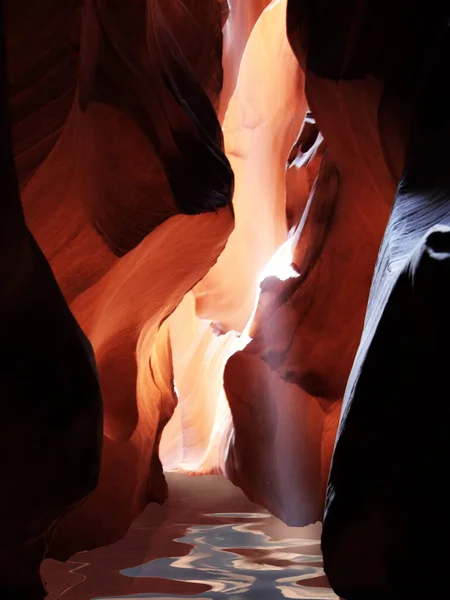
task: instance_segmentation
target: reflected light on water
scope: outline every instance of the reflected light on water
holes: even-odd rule
[[[186,529],[186,533],[174,541],[191,546],[191,550],[186,556],[159,558],[138,566],[120,571],[122,575],[132,578],[155,578],[207,585],[210,589],[206,592],[194,595],[165,595],[160,593],[113,597],[170,600],[189,598],[200,598],[204,600],[274,600],[285,598],[297,599],[336,600],[337,596],[327,587],[316,586],[313,580],[323,576],[322,557],[317,552],[319,541],[314,539],[291,539],[273,540],[261,530],[264,520],[271,518],[267,512],[255,513],[211,513],[205,516],[217,519],[219,523],[211,525],[194,525]],[[112,600],[113,596],[94,599],[97,600]]]

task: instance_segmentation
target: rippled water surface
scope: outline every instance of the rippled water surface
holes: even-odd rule
[[[106,548],[79,554],[66,564],[47,561],[43,570],[50,592],[49,600],[111,600],[115,598],[142,598],[168,600],[187,598],[198,598],[215,600],[279,600],[284,598],[326,600],[337,599],[329,587],[323,573],[318,539],[320,532],[318,525],[307,528],[288,528],[261,508],[249,502],[239,490],[221,478],[213,477],[192,478],[172,475],[168,480],[172,498],[166,507],[151,507],[137,520],[124,540]]]

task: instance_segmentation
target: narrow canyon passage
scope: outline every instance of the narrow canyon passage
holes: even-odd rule
[[[432,551],[450,536],[446,498],[449,332],[450,183],[448,95],[444,75],[450,66],[450,9],[436,2],[360,0],[36,0],[3,0],[0,5],[0,318],[1,356],[0,599],[14,600],[109,600],[126,597],[231,599],[411,600],[440,590],[427,575],[435,566],[443,573],[450,553]],[[410,571],[414,560],[423,565],[416,578]]]
[[[127,535],[119,542],[110,546],[75,555],[66,563],[50,560],[43,562],[42,573],[47,582],[48,600],[108,600],[133,597],[164,600],[171,600],[194,597],[216,600],[227,598],[254,600],[274,600],[283,598],[337,600],[323,574],[320,550],[320,524],[302,528],[289,528],[261,507],[250,502],[241,491],[221,476],[189,477],[185,475],[168,473],[169,498],[163,506],[151,504],[133,523]]]

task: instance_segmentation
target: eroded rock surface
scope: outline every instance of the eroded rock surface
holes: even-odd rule
[[[430,466],[443,473],[447,465],[445,391],[450,218],[448,207],[448,95],[442,83],[449,61],[447,12],[433,3],[307,0],[207,0],[134,0],[130,4],[99,0],[71,1],[41,0],[26,13],[24,1],[5,3],[8,31],[11,118],[6,111],[7,91],[3,85],[1,177],[5,199],[0,237],[4,286],[0,299],[5,408],[3,454],[15,456],[3,475],[2,550],[7,559],[0,565],[0,583],[11,589],[43,595],[38,569],[44,553],[59,558],[120,539],[147,502],[165,499],[166,489],[158,449],[167,468],[195,473],[225,472],[249,496],[291,525],[305,525],[323,519],[327,481],[339,422],[326,503],[323,543],[325,569],[335,590],[347,600],[408,598],[429,593],[425,577],[410,578],[408,570],[418,554],[424,571],[446,568],[447,553],[424,555],[450,533],[443,481]],[[417,515],[439,514],[439,529],[417,522]],[[99,466],[102,417],[100,390],[103,397],[103,455]],[[47,393],[44,403],[34,400],[41,390]],[[8,121],[12,122],[15,168]],[[427,408],[432,397],[437,411]]]
[[[269,260],[287,237],[285,212],[286,190],[286,164],[291,149],[299,133],[306,111],[303,75],[288,43],[285,26],[286,0],[276,0],[265,9],[254,27],[243,55],[236,89],[230,102],[223,126],[226,152],[235,175],[235,191],[233,203],[236,221],[235,229],[216,265],[195,289],[198,316],[216,322],[223,331],[243,331],[253,312],[258,281]]]
[[[8,103],[3,11],[0,6],[0,182],[2,195],[0,236],[1,256],[0,267],[2,283],[0,295],[1,367],[0,381],[2,408],[0,447],[2,462],[0,490],[0,592],[1,598],[43,598],[45,594],[39,573],[39,568],[59,520],[95,489],[99,474],[102,439],[102,406],[100,389],[91,345],[69,310],[47,261],[25,223],[14,161]]]
[[[222,83],[221,50],[221,6],[215,3],[138,1],[131,6],[90,0],[84,5],[78,82],[73,80],[72,108],[52,150],[39,154],[39,167],[23,173],[23,201],[26,222],[48,259],[70,309],[65,304],[46,262],[25,227],[17,192],[14,197],[18,206],[17,229],[22,235],[8,248],[15,231],[10,230],[4,244],[9,261],[6,280],[17,267],[17,261],[30,253],[35,264],[20,271],[35,291],[22,292],[24,306],[8,291],[2,323],[7,341],[12,334],[13,322],[34,303],[36,320],[42,303],[61,322],[43,343],[45,318],[39,326],[23,317],[23,323],[15,329],[27,360],[44,361],[38,381],[22,384],[40,392],[52,367],[54,381],[67,385],[67,378],[78,376],[69,395],[70,417],[57,431],[58,414],[53,415],[55,433],[37,425],[30,442],[48,434],[42,452],[48,454],[47,441],[54,449],[47,472],[36,450],[33,477],[42,478],[42,485],[36,484],[36,506],[19,504],[17,489],[5,498],[14,500],[23,512],[23,528],[38,510],[45,523],[23,533],[23,544],[43,545],[41,555],[33,554],[33,564],[26,564],[28,550],[19,547],[6,565],[12,582],[18,582],[21,571],[38,578],[39,564],[54,532],[54,525],[71,504],[72,512],[60,522],[47,555],[67,560],[76,551],[110,543],[123,536],[130,524],[148,502],[165,500],[166,488],[158,453],[160,435],[176,404],[168,318],[181,301],[215,263],[234,225],[232,208],[233,174],[223,151],[222,133],[215,112]],[[98,487],[82,506],[74,505],[94,489],[98,478],[101,417],[98,382],[86,334],[94,350],[104,402],[103,450]],[[40,52],[50,60],[43,45],[47,37],[44,32],[35,38],[35,59],[27,55],[23,60],[33,71]],[[33,158],[32,146],[17,132],[17,160]],[[89,404],[89,389],[80,401],[84,380],[96,390],[96,405]],[[15,51],[23,32],[11,31],[11,47]],[[18,358],[5,341],[6,365]],[[12,511],[7,532],[22,527]],[[43,271],[42,280],[51,279],[48,293],[35,282]],[[20,94],[29,98],[33,93],[24,79]],[[56,17],[46,28],[49,37],[58,24]],[[95,429],[94,443],[82,427]],[[5,420],[14,432],[15,414]],[[58,346],[59,337],[67,338],[67,349]],[[38,97],[44,112],[50,99]],[[12,96],[12,106],[19,106],[20,97]],[[17,312],[7,316],[12,301]],[[91,452],[88,468],[82,457]],[[54,102],[59,106],[59,92],[54,91]],[[50,1],[40,8],[53,11]],[[59,20],[72,21],[65,12]],[[56,118],[47,127],[56,129]],[[20,23],[11,16],[9,24]],[[25,142],[23,157],[19,145]]]
[[[352,12],[353,2],[322,3],[320,14],[315,3],[289,1],[288,24],[291,42],[306,70],[306,90],[308,102],[332,154],[350,129],[364,159],[367,180],[385,196],[400,177],[400,181],[375,270],[361,341],[347,386],[329,481],[322,544],[326,572],[335,591],[347,600],[413,598],[436,591],[439,582],[427,575],[445,569],[449,552],[436,550],[448,534],[449,523],[443,503],[445,495],[438,472],[442,472],[449,455],[444,442],[446,417],[444,401],[447,391],[443,363],[446,359],[447,316],[442,303],[448,295],[447,280],[449,207],[448,198],[448,95],[442,83],[449,55],[447,10],[439,5],[399,2],[394,7],[367,1],[361,13]],[[431,398],[439,403],[439,420],[422,406]],[[332,130],[329,126],[333,117],[341,117]],[[437,526],[429,520],[439,513]],[[412,565],[420,563],[420,569],[413,574]],[[351,156],[343,147],[342,157]],[[381,37],[383,45],[374,42]]]
[[[282,281],[277,276],[277,268],[263,284],[259,303],[249,334],[253,339],[244,350],[231,358],[225,371],[225,385],[235,428],[227,461],[227,473],[255,500],[264,504],[289,523],[303,525],[322,519],[326,485],[341,403],[362,331],[373,271],[395,191],[395,168],[386,160],[379,133],[378,118],[383,86],[371,76],[361,81],[333,82],[308,68],[309,47],[304,46],[291,3],[288,7],[288,35],[298,62],[305,70],[306,99],[314,118],[307,116],[290,156],[287,178],[288,186],[287,220],[292,236],[290,255],[286,259],[295,270]],[[260,424],[262,432],[249,433],[249,423],[254,419]],[[298,459],[294,466],[287,458],[291,453]],[[289,411],[291,418],[288,422],[283,410]],[[266,437],[273,441],[266,448]]]
[[[78,94],[62,138],[27,189],[30,222],[41,234],[60,223],[60,238],[51,237],[51,244],[59,243],[53,258],[77,319],[93,343],[105,404],[104,448],[99,487],[80,510],[72,512],[59,526],[51,550],[51,556],[67,558],[75,551],[109,543],[123,536],[135,516],[152,500],[164,501],[166,490],[158,454],[159,437],[177,402],[173,387],[172,355],[166,320],[187,293],[214,265],[234,225],[230,203],[234,177],[222,150],[222,134],[213,108],[221,83],[220,7],[213,1],[200,11],[198,4],[138,2],[126,30],[119,26],[130,11],[92,2],[87,4],[81,48],[81,67]],[[63,170],[55,185],[67,184],[61,197],[48,187],[56,163]],[[69,251],[81,257],[92,247],[93,262],[70,262]],[[199,26],[208,33],[201,41],[193,35]],[[190,14],[186,30],[181,30],[186,10]],[[172,208],[167,213],[160,189]],[[62,246],[62,237],[69,237],[71,244]],[[53,206],[43,207],[44,196]],[[67,217],[77,214],[78,224]],[[107,143],[112,134],[117,143]],[[183,39],[182,48],[174,42]]]
[[[448,94],[442,76],[450,58],[450,46],[446,18],[434,10],[434,24],[427,13],[428,36],[411,40],[413,57],[415,44],[421,48],[420,62],[415,65],[426,75],[418,84],[416,102],[412,105],[413,119],[404,168],[375,272],[363,335],[349,382],[330,478],[323,538],[324,565],[333,587],[346,598],[412,598],[439,590],[439,582],[427,576],[432,569],[442,573],[449,561],[444,542],[450,531],[443,474],[448,462],[446,435],[448,382],[446,376],[448,357],[448,275],[450,222],[448,144],[449,135]],[[414,575],[410,567],[418,561],[422,567]],[[434,402],[439,415],[427,407]],[[424,42],[431,37],[435,40],[428,48]]]

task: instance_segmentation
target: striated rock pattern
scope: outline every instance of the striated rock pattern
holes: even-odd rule
[[[177,2],[165,4],[164,12],[158,9],[159,3],[137,1],[131,15],[121,13],[115,4],[87,2],[84,15],[78,93],[59,142],[25,190],[24,203],[27,220],[52,265],[66,298],[70,301],[98,280],[113,264],[115,256],[121,256],[135,247],[149,233],[166,219],[178,212],[190,214],[219,208],[225,205],[230,193],[225,182],[231,178],[229,167],[220,157],[222,134],[211,103],[204,90],[216,101],[221,85],[220,46],[220,11],[214,0],[200,12],[198,2],[188,2],[183,11]],[[192,39],[198,27],[204,27],[207,33],[200,44]],[[190,15],[182,37],[179,30],[187,9]],[[175,36],[186,41],[181,49],[174,40]],[[88,251],[90,256],[89,270],[84,257]],[[125,21],[130,31],[122,30]],[[171,63],[178,59],[177,70]],[[60,231],[58,236],[52,235],[56,228]],[[209,192],[217,186],[217,194]],[[181,105],[176,98],[184,98]],[[110,143],[111,139],[122,142]]]
[[[27,382],[19,396],[28,407],[31,394],[51,393],[48,403],[30,410],[20,429],[16,409],[4,417],[7,430],[26,438],[30,428],[30,445],[22,444],[19,456],[25,467],[13,463],[4,478],[5,502],[0,517],[6,549],[14,530],[18,545],[0,569],[5,569],[5,586],[36,585],[36,598],[42,597],[38,566],[44,555],[66,559],[77,551],[109,543],[123,537],[131,523],[149,501],[164,501],[166,488],[158,453],[159,438],[176,405],[168,316],[214,264],[235,224],[232,210],[233,174],[223,151],[222,133],[215,111],[222,83],[221,50],[221,9],[215,0],[208,3],[144,0],[129,5],[91,0],[83,5],[79,76],[71,81],[72,105],[62,132],[57,131],[57,117],[46,126],[55,133],[53,140],[33,159],[34,146],[17,131],[16,154],[23,163],[23,203],[26,222],[49,261],[70,311],[25,225],[15,181],[10,146],[5,145],[5,187],[17,206],[15,221],[5,221],[4,258],[6,283],[1,324],[4,335],[5,394],[12,393],[18,378]],[[39,61],[39,51],[50,63],[57,58],[44,45],[58,25],[57,10],[54,19],[20,60],[9,65],[13,74],[27,63],[31,73]],[[38,110],[46,112],[52,100],[64,111],[60,87],[44,98],[39,91]],[[26,80],[18,81],[24,88],[10,99],[14,110],[31,93]],[[9,36],[10,52],[14,53],[25,32],[13,30]],[[92,342],[104,404],[102,415],[99,388],[90,346],[75,321]],[[70,408],[59,417],[55,393],[71,386],[57,401]],[[24,280],[17,280],[17,264],[30,254],[30,267],[20,266]],[[20,24],[15,7],[9,7],[9,27]],[[61,12],[60,20],[69,26],[72,16]],[[80,507],[78,502],[96,487],[95,492]],[[54,529],[55,523],[71,506],[72,510]],[[33,413],[43,411],[41,427]],[[24,464],[31,455],[32,476]],[[103,420],[103,450],[100,462],[102,416]],[[3,438],[5,457],[10,438]],[[15,470],[24,474],[13,482]],[[42,9],[53,11],[50,1]]]
[[[198,3],[174,4],[151,2],[137,4],[129,33],[118,27],[125,17],[116,5],[109,10],[102,3],[88,2],[84,20],[78,94],[62,138],[27,189],[30,225],[42,233],[58,223],[61,233],[53,258],[74,314],[94,347],[105,404],[104,447],[99,488],[78,511],[74,511],[60,524],[49,554],[67,559],[74,551],[109,543],[123,536],[135,516],[152,500],[164,501],[166,490],[157,451],[162,429],[172,414],[176,402],[168,324],[163,324],[185,295],[212,268],[234,225],[230,203],[234,176],[222,151],[222,134],[210,100],[215,100],[220,82],[220,12],[215,2],[199,12]],[[46,186],[56,162],[63,167],[69,183],[62,198]],[[155,181],[160,181],[175,212],[191,213],[171,216],[164,213],[164,204],[155,189],[151,165],[160,172]],[[67,260],[70,247],[79,257],[81,247],[92,248],[94,261],[75,264]],[[187,47],[180,49],[174,40],[180,38],[181,20],[188,10],[190,15],[183,39]],[[209,34],[200,43],[189,36],[198,27],[205,27]],[[71,213],[76,205],[80,224],[66,224],[63,215]],[[54,206],[44,209],[40,199],[45,196]],[[107,138],[112,135],[125,143],[108,144]],[[73,172],[73,152],[80,158]],[[146,155],[151,162],[138,164]],[[61,242],[69,237],[69,247]]]
[[[198,317],[214,321],[220,330],[243,332],[253,312],[258,281],[269,259],[287,238],[285,211],[286,187],[286,164],[291,149],[298,136],[307,108],[303,88],[304,84],[303,75],[288,43],[285,24],[286,14],[286,0],[276,0],[262,13],[251,34],[242,59],[237,86],[229,105],[223,126],[226,152],[235,175],[235,190],[233,203],[236,221],[235,229],[216,265],[194,290]]]
[[[249,334],[252,340],[245,349],[230,359],[225,370],[225,388],[233,417],[234,431],[226,465],[227,475],[254,500],[261,503],[291,525],[304,525],[322,519],[327,479],[342,399],[361,335],[373,271],[395,190],[395,164],[387,161],[378,131],[378,110],[383,87],[373,78],[358,82],[333,82],[308,68],[307,55],[290,3],[288,7],[288,35],[298,61],[305,70],[305,91],[312,115],[308,114],[288,160],[286,217],[291,233],[290,250],[283,259],[295,269],[281,281],[275,268],[270,279],[263,282],[259,303]],[[251,430],[250,422],[259,424]]]
[[[218,114],[219,120],[222,124],[224,119],[229,102],[235,90],[239,75],[242,58],[250,36],[258,19],[266,7],[270,4],[271,0],[220,0],[224,17],[222,21],[224,25],[223,30],[223,66],[224,74]],[[227,11],[225,8],[225,3],[227,6]]]
[[[92,348],[70,311],[60,291],[47,261],[25,223],[14,162],[8,102],[3,11],[0,6],[0,183],[2,192],[0,237],[1,255],[0,327],[1,335],[0,381],[2,410],[0,449],[2,458],[0,488],[0,597],[5,598],[43,598],[44,589],[38,572],[60,518],[80,503],[95,489],[99,474],[102,439],[102,401]]]
[[[446,568],[448,552],[433,552],[450,533],[443,474],[448,462],[446,395],[450,237],[447,69],[450,62],[449,9],[437,2],[352,0],[131,0],[40,0],[32,6],[22,0],[4,0],[1,18],[0,177],[2,185],[0,328],[2,332],[3,452],[0,515],[0,593],[3,598],[43,598],[38,566],[44,555],[66,560],[75,552],[118,541],[148,502],[166,500],[164,469],[195,473],[224,473],[249,496],[292,526],[324,520],[322,544],[325,570],[335,591],[346,600],[399,600],[431,595],[429,572]],[[421,566],[413,580],[409,569],[419,557]]]
[[[448,359],[449,229],[450,222],[448,141],[449,137],[448,91],[444,76],[450,60],[450,40],[448,28],[448,9],[441,6],[414,7],[405,5],[404,20],[398,23],[399,50],[393,55],[394,62],[411,61],[418,76],[404,112],[412,114],[410,133],[406,141],[406,160],[376,267],[361,344],[349,379],[330,477],[322,543],[325,568],[335,590],[345,598],[414,598],[440,590],[440,582],[427,575],[432,572],[444,572],[449,558],[445,543],[450,531],[443,474],[450,458],[446,436],[448,383],[446,373]],[[414,30],[405,28],[411,20],[417,24]],[[412,575],[413,564],[420,564],[420,569]],[[430,401],[435,404],[436,411],[428,409]],[[388,87],[392,75],[387,74]]]
[[[8,52],[9,91],[10,114],[14,145],[15,158],[20,187],[23,189],[39,166],[54,146],[61,134],[75,95],[79,54],[81,13],[82,0],[69,0],[65,3],[54,0],[41,0],[31,3],[26,0],[3,0],[6,28],[6,37]]]
[[[329,478],[322,544],[325,570],[335,591],[347,600],[417,598],[437,591],[439,583],[428,574],[444,570],[449,554],[441,545],[450,531],[441,476],[447,462],[445,396],[447,392],[444,363],[448,358],[446,300],[448,293],[449,186],[448,173],[448,93],[442,79],[449,63],[448,7],[401,2],[394,6],[367,1],[362,12],[354,12],[355,2],[322,3],[320,13],[316,3],[291,0],[288,12],[288,26],[291,42],[306,70],[306,91],[309,104],[331,152],[336,146],[325,115],[343,115],[334,128],[334,139],[345,139],[347,127],[359,117],[353,136],[360,148],[367,176],[380,191],[389,192],[388,173],[394,183],[400,180],[377,263],[360,344],[346,388],[341,419]],[[439,418],[423,406],[431,398],[438,404]],[[376,117],[361,119],[363,111]],[[419,563],[421,567],[413,574],[411,568]],[[384,39],[381,47],[374,39]]]

